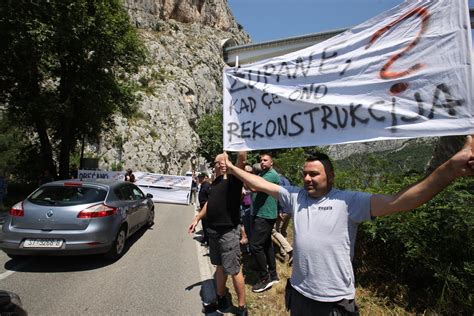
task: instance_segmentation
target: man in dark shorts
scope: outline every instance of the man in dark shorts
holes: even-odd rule
[[[209,241],[209,246],[211,263],[216,265],[217,305],[218,312],[227,312],[229,308],[229,303],[226,296],[226,282],[229,275],[231,276],[238,300],[238,309],[236,313],[239,315],[248,315],[245,303],[245,285],[241,267],[240,232],[240,204],[243,182],[231,174],[227,174],[227,167],[225,163],[225,156],[221,154],[214,159],[214,170],[216,178],[211,185],[210,193],[207,202],[189,226],[188,231],[193,234],[198,223],[205,215],[207,223],[207,230]],[[236,166],[243,169],[246,161],[247,152],[239,152]]]

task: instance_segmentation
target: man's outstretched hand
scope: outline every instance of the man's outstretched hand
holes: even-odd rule
[[[467,136],[466,141],[462,149],[453,156],[448,162],[456,177],[467,176],[474,176],[474,135],[469,135],[471,136]]]
[[[188,229],[188,233],[191,234],[195,232],[195,228],[197,225],[197,221],[195,220],[189,225]]]

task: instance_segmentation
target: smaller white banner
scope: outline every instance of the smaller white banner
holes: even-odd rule
[[[192,177],[187,176],[167,175],[151,173],[143,172],[135,172],[135,185],[152,186],[159,187],[180,188],[184,188],[191,189]]]
[[[124,178],[125,172],[123,171],[107,171],[87,170],[79,170],[78,173],[78,178],[81,180],[93,180],[102,179],[119,180],[123,180]]]
[[[153,201],[162,203],[185,204],[189,204],[189,198],[190,190],[175,188],[164,188],[148,186],[144,186],[140,185],[140,189],[146,194],[149,193],[153,195]]]
[[[135,172],[134,174],[136,179],[135,184],[138,185],[143,192],[152,194],[154,202],[184,204],[189,204],[189,195],[191,190],[192,178],[188,176],[166,175],[143,172]]]
[[[167,175],[144,172],[134,172],[135,178],[135,183],[145,194],[149,193],[153,195],[153,201],[156,202],[183,204],[189,204],[189,197],[191,189],[192,177],[188,176]],[[124,171],[108,171],[86,170],[78,170],[78,178],[82,180],[87,180],[108,179],[114,181],[123,181],[125,173]]]

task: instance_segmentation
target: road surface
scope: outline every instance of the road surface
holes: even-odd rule
[[[69,257],[34,257],[18,260],[11,260],[0,250],[0,289],[11,291],[19,294],[25,308],[30,315],[202,315],[202,301],[209,301],[214,294],[212,283],[212,269],[205,249],[185,231],[194,216],[194,207],[168,204],[155,204],[156,213],[155,224],[151,229],[143,229],[129,239],[129,249],[119,261],[111,263],[97,256]]]

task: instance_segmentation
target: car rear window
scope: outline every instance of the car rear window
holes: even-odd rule
[[[140,200],[145,198],[144,194],[137,188],[135,187],[136,188],[132,188],[132,190],[134,197],[135,200]]]
[[[115,193],[120,200],[130,200],[128,201],[134,200],[133,196],[133,192],[132,192],[130,187],[128,186],[122,186],[114,190]]]
[[[82,187],[54,186],[46,186],[39,189],[28,198],[28,201],[40,205],[46,205],[65,206],[85,204],[94,203],[104,201],[107,194],[107,190],[96,188]]]
[[[125,184],[115,189],[114,192],[119,199],[128,201],[141,200],[145,198],[144,194],[143,194],[139,188],[132,185]]]

